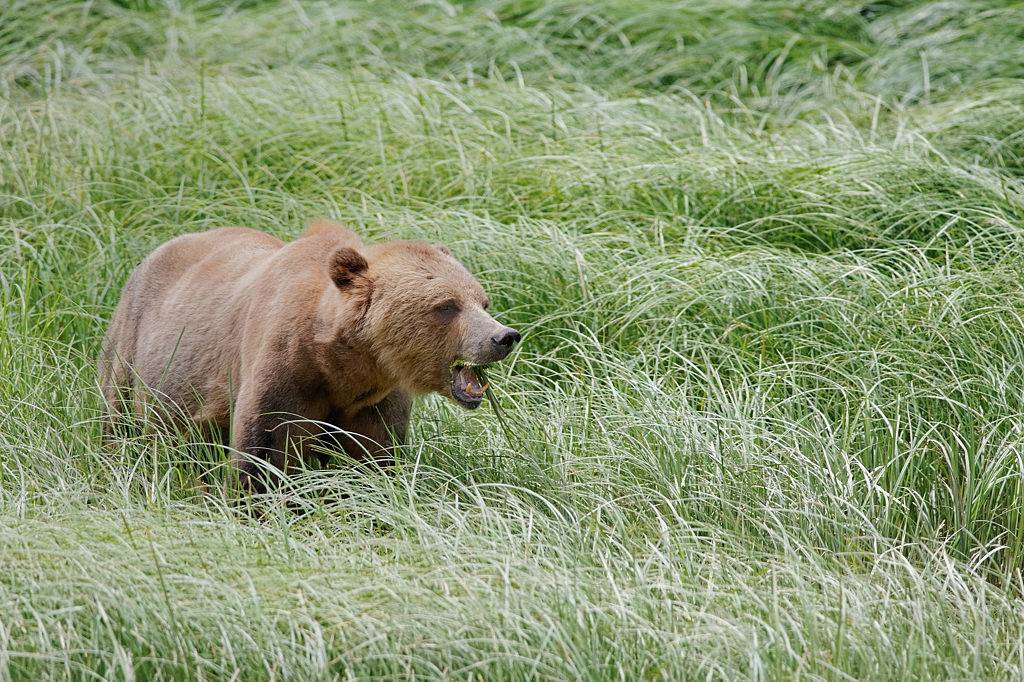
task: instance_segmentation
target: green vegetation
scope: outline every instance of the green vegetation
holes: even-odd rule
[[[0,14],[0,679],[698,679],[1021,679],[1024,665],[1024,2],[642,0],[376,3],[237,0],[9,0]],[[134,265],[162,240],[186,232],[239,223],[288,237],[316,215],[345,221],[370,238],[411,237],[444,241],[481,278],[502,318],[527,336],[519,351],[491,373],[506,416],[504,429],[488,406],[471,414],[435,397],[418,405],[412,439],[393,475],[346,465],[302,474],[255,519],[233,500],[224,453],[155,433],[100,447],[94,357],[121,285]]]

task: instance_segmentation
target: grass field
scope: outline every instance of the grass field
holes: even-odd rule
[[[481,1],[405,3],[175,0],[7,1],[0,16],[0,680],[77,679],[892,679],[1022,679],[1024,666],[1024,3],[964,0]],[[236,223],[291,237],[316,215],[342,220],[372,239],[396,237],[441,240],[480,277],[503,321],[524,331],[525,342],[493,376],[506,415],[504,427],[489,407],[470,414],[437,397],[421,401],[396,473],[342,466],[299,474],[257,521],[235,504],[224,453],[155,433],[101,448],[94,357],[124,279],[145,254],[172,235]]]

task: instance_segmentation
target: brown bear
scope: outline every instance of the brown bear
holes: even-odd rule
[[[123,410],[139,413],[149,403],[174,428],[197,427],[228,438],[243,484],[262,490],[260,457],[285,472],[292,453],[304,458],[314,437],[337,433],[336,440],[350,455],[388,461],[390,448],[404,441],[413,396],[437,391],[469,409],[479,406],[486,388],[480,367],[505,358],[520,339],[520,333],[499,323],[487,312],[488,299],[480,285],[444,246],[415,241],[394,241],[365,245],[351,229],[328,221],[317,221],[290,244],[253,229],[233,227],[180,236],[160,246],[134,270],[123,290],[103,344],[98,371],[106,409],[108,434]]]

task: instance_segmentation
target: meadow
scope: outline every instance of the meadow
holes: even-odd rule
[[[1022,679],[1024,663],[1024,2],[988,0],[688,0],[333,2],[295,0],[7,0],[0,16],[0,680],[668,679]],[[525,333],[522,345],[490,374],[505,418],[488,405],[471,414],[438,397],[421,400],[395,472],[343,462],[298,474],[253,517],[229,484],[226,453],[155,432],[101,444],[94,357],[127,273],[154,247],[176,234],[236,224],[291,238],[318,215],[346,222],[369,239],[420,238],[443,242],[481,279],[501,320]]]

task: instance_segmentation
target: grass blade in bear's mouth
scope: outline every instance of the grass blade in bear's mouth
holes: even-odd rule
[[[481,401],[488,387],[484,377],[482,368],[465,365],[456,368],[453,378],[453,388],[456,395],[469,401],[477,402]]]

